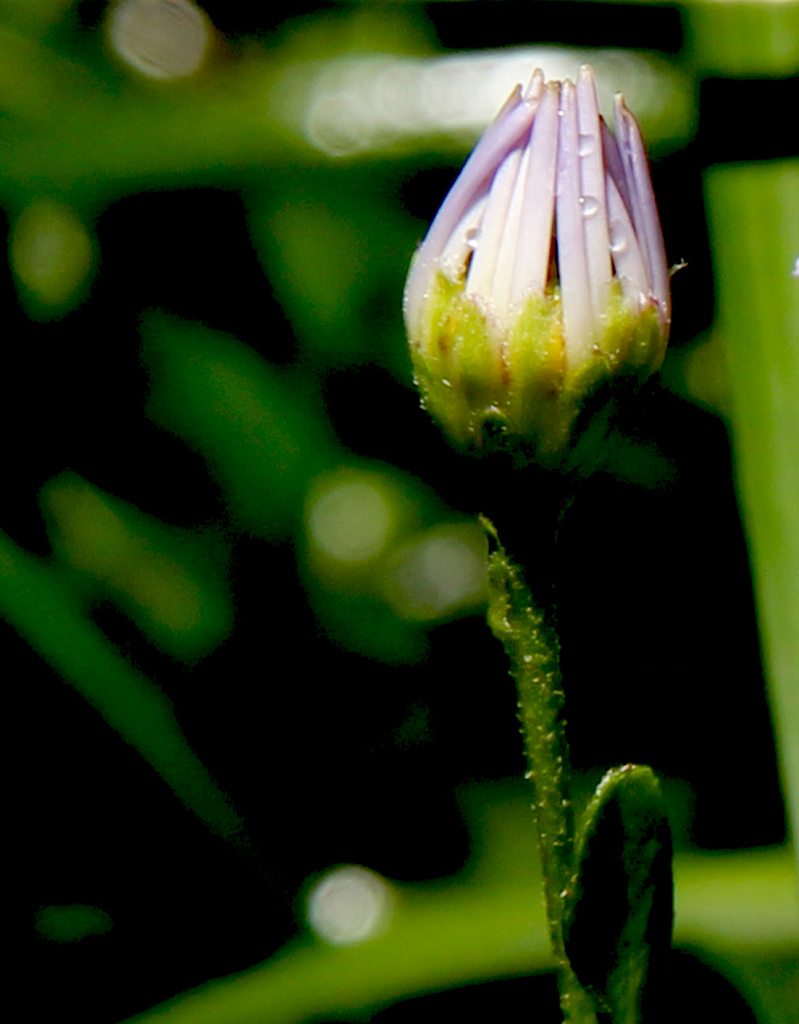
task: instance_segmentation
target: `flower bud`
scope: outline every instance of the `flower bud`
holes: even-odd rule
[[[629,370],[641,380],[661,366],[670,322],[669,272],[645,152],[638,125],[618,95],[615,104],[615,138],[599,114],[593,71],[583,65],[576,82],[547,82],[538,69],[525,92],[518,85],[473,151],[415,255],[405,289],[404,312],[416,380],[424,405],[454,442],[482,445],[488,433],[498,429],[509,438],[530,442],[540,458],[551,458],[566,449],[582,401],[604,381]]]

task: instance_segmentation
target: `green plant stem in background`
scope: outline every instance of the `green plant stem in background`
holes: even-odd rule
[[[728,0],[690,0],[682,5],[686,12],[686,34],[691,61],[702,74],[737,77],[788,76],[799,70],[799,2],[795,0],[737,0],[733,3]]]
[[[136,1024],[297,1024],[312,1019],[363,1020],[365,1007],[378,1007],[414,995],[492,978],[523,976],[552,969],[543,913],[532,894],[539,877],[537,856],[504,864],[500,886],[494,873],[502,852],[498,845],[512,837],[514,850],[530,843],[532,836],[527,814],[514,814],[510,837],[504,830],[487,834],[478,864],[469,864],[461,876],[431,886],[399,887],[396,891],[397,908],[390,928],[383,935],[353,947],[333,947],[309,938],[291,941],[269,960],[250,969],[181,994],[135,1017]],[[799,899],[795,890],[795,871],[786,850],[676,856],[675,867],[679,908],[675,938],[678,944],[698,948],[715,962],[726,964],[734,957],[765,958],[772,964],[784,962],[799,949]],[[482,825],[490,816],[484,807],[475,817],[465,808],[467,823]],[[792,1024],[794,1016],[774,1017],[775,1024]],[[540,1018],[531,1006],[529,1024],[537,1024]]]
[[[559,664],[559,644],[542,611],[536,607],[518,568],[512,563],[488,520],[483,518],[482,523],[496,547],[489,555],[488,573],[489,585],[488,623],[493,633],[503,644],[511,663],[511,672],[517,684],[519,717],[528,765],[527,776],[534,785],[534,809],[543,874],[545,900],[551,944],[560,975],[561,1003],[566,1021],[587,1022],[595,1020],[590,997],[583,991],[570,968],[564,949],[563,932],[564,899],[573,869],[574,837],[574,817],[568,790],[568,749],[562,712],[564,700]]]
[[[768,163],[713,168],[705,178],[718,290],[719,332],[726,346],[732,409],[731,422],[738,491],[749,545],[762,646],[787,812],[796,849],[799,836],[799,517],[799,286],[791,272],[799,250],[799,160]]]

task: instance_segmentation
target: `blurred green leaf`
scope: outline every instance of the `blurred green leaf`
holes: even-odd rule
[[[73,473],[63,473],[46,484],[40,496],[47,521],[50,541],[57,556],[88,582],[100,596],[110,597],[162,651],[190,663],[214,650],[232,629],[232,604],[224,576],[227,547],[220,535],[176,529],[103,492]]]
[[[302,502],[309,480],[338,459],[338,447],[315,396],[301,386],[297,378],[274,368],[235,338],[161,313],[149,313],[142,320],[142,354],[152,382],[146,412],[153,421],[182,439],[205,459],[211,473],[224,491],[233,521],[255,536],[281,537],[292,533],[302,513]]]
[[[21,550],[8,536],[0,532],[0,613],[26,642],[98,711],[104,720],[154,768],[184,804],[214,832],[232,840],[243,838],[242,824],[225,794],[219,789],[187,741],[176,720],[169,702],[153,683],[128,664],[116,648],[89,619],[80,596],[55,568]]]
[[[368,174],[340,170],[335,177],[320,174],[310,175],[277,191],[271,188],[249,193],[249,221],[251,234],[267,275],[297,335],[307,353],[324,366],[373,364],[386,367],[399,377],[410,382],[411,372],[401,315],[402,289],[414,249],[426,228],[386,198],[373,166]]]

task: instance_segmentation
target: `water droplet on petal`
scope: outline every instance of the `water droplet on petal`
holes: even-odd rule
[[[599,209],[599,201],[595,196],[585,195],[580,197],[579,200],[582,210],[582,216],[585,218],[595,216]]]
[[[611,253],[620,255],[627,251],[628,245],[628,240],[625,232],[622,226],[619,222],[615,221],[610,224],[610,249]]]
[[[481,230],[478,228],[470,228],[465,235],[465,241],[468,247],[474,250],[477,248],[481,234]]]
[[[580,133],[579,138],[578,152],[580,157],[586,157],[590,155],[595,151],[596,145],[596,135],[592,133]]]

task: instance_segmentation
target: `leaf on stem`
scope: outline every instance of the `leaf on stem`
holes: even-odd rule
[[[627,765],[607,772],[584,814],[579,836],[575,872],[565,900],[564,939],[566,952],[578,980],[595,998],[601,1016],[616,1024],[635,1024],[657,1018],[657,1000],[663,996],[661,987],[670,952],[673,916],[672,840],[663,797],[656,777],[648,766]]]

